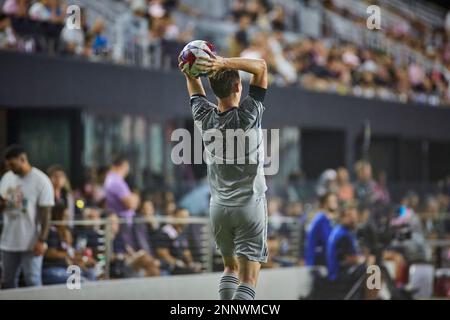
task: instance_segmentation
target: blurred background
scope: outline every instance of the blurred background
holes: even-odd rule
[[[200,39],[212,42],[220,55],[264,58],[269,66],[270,88],[266,101],[264,127],[280,129],[279,149],[280,167],[278,174],[268,177],[269,261],[263,268],[303,267],[308,228],[317,213],[330,209],[318,199],[330,192],[336,195],[340,211],[344,202],[357,201],[360,246],[368,253],[381,255],[386,260],[395,286],[402,289],[427,274],[420,297],[450,297],[450,20],[449,7],[437,1],[275,0],[0,0],[0,152],[13,142],[22,145],[27,151],[31,164],[49,174],[55,190],[56,202],[63,205],[67,215],[54,214],[73,237],[74,258],[69,262],[78,264],[87,272],[86,281],[221,271],[221,259],[215,248],[209,229],[208,214],[209,195],[205,165],[174,165],[170,157],[174,142],[169,141],[172,131],[178,128],[194,131],[184,80],[177,70],[177,55],[188,41]],[[123,154],[130,167],[126,181],[138,200],[132,214],[124,216],[105,202],[109,190],[103,186],[114,157]],[[82,29],[73,31],[64,25],[67,5],[80,5]],[[381,29],[369,30],[366,25],[368,5],[380,6]],[[406,211],[405,232],[391,229],[392,222]],[[374,241],[367,233],[368,224],[376,235]],[[2,164],[0,174],[7,170]]]

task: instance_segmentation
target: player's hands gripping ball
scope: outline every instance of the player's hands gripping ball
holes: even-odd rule
[[[182,72],[191,77],[196,78],[203,76],[208,76],[208,72],[205,72],[205,66],[199,66],[199,58],[208,58],[213,59],[216,55],[215,48],[211,43],[201,40],[196,40],[187,44],[181,52],[178,58],[179,62],[179,67]]]

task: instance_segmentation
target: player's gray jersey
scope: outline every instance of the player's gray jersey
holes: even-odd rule
[[[258,87],[251,86],[249,95],[240,103],[239,107],[230,109],[224,112],[220,113],[216,105],[210,102],[203,95],[192,95],[191,100],[192,110],[194,121],[201,133],[204,144],[211,192],[211,202],[228,206],[241,206],[247,204],[252,198],[263,196],[267,188],[264,173],[264,143],[261,122],[264,109],[262,102],[264,94],[261,99],[258,91],[266,90]]]

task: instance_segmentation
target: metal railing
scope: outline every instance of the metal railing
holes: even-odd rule
[[[210,221],[208,217],[177,218],[162,216],[157,216],[150,218],[142,218],[138,217],[133,219],[133,227],[142,224],[149,224],[162,226],[167,224],[176,225],[185,225],[184,231],[179,236],[188,239],[189,247],[195,262],[201,265],[199,272],[210,272],[223,270],[220,254],[217,250],[210,226]],[[307,226],[310,221],[305,218],[307,214],[297,217],[275,216],[268,217],[269,228],[268,241],[276,241],[278,245],[269,244],[269,266],[274,267],[270,262],[275,262],[275,266],[289,266],[296,265],[303,259],[303,250],[305,242]],[[114,240],[117,235],[117,227],[130,223],[129,219],[120,219],[102,218],[104,219],[92,220],[53,221],[52,226],[68,226],[74,235],[73,247],[75,251],[80,252],[90,245],[88,243],[80,248],[78,236],[83,228],[95,228],[100,239],[98,248],[91,248],[95,253],[96,267],[99,280],[117,278],[111,275],[111,264],[116,253],[114,249]],[[435,265],[442,266],[448,265],[448,260],[445,256],[446,249],[450,248],[450,240],[448,236],[429,238],[430,234],[427,230],[423,230],[427,245],[435,252],[433,259]],[[450,217],[441,216],[433,221],[443,223],[450,222]],[[159,244],[151,242],[150,247],[156,248]],[[154,258],[160,258],[153,249]],[[418,213],[419,217],[428,216],[423,213]],[[144,249],[136,247],[136,252]],[[0,221],[0,232],[3,226]],[[425,225],[423,219],[421,225]]]

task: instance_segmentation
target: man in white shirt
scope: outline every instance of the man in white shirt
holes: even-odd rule
[[[3,228],[0,243],[0,247],[2,255],[2,289],[18,287],[19,274],[23,271],[26,286],[37,286],[41,285],[42,260],[47,246],[46,242],[51,216],[51,209],[54,204],[54,195],[52,186],[48,177],[40,170],[31,166],[23,148],[14,144],[5,151],[5,162],[9,171],[5,173],[0,182],[0,212],[3,216]]]

